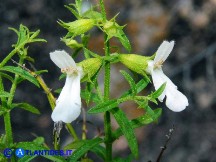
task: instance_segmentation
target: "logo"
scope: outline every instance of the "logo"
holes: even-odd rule
[[[12,155],[12,149],[8,148],[6,148],[3,153],[4,153],[4,156],[8,158],[10,158]]]
[[[8,148],[6,148],[3,152],[4,156],[8,158],[9,158],[13,155],[15,155],[19,158],[21,158],[25,156],[70,156],[72,154],[72,150],[29,150],[25,149],[27,150],[21,148],[17,148],[16,150]]]
[[[18,158],[20,158],[24,156],[25,154],[25,150],[21,148],[17,148],[19,149],[16,149],[15,154]]]

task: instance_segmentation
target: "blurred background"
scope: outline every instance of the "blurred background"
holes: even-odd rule
[[[178,113],[173,112],[166,108],[164,104],[158,105],[163,108],[162,116],[157,124],[152,124],[136,131],[139,142],[140,156],[136,161],[141,162],[156,161],[157,157],[160,152],[160,147],[164,145],[166,138],[165,136],[174,123],[176,129],[169,144],[162,158],[162,162],[216,162],[216,86],[215,82],[216,58],[216,0],[148,0],[105,0],[108,18],[112,18],[115,14],[120,13],[116,21],[121,25],[127,24],[125,30],[132,45],[132,53],[147,55],[152,55],[157,49],[163,40],[175,40],[175,45],[174,49],[163,67],[164,71],[189,99],[189,107],[182,112]],[[69,52],[72,52],[60,40],[67,32],[55,22],[59,19],[66,21],[71,21],[75,18],[63,5],[74,2],[71,0],[58,0],[54,1],[48,0],[2,0],[0,3],[0,61],[12,50],[11,45],[16,42],[16,34],[8,29],[8,27],[18,28],[20,23],[25,24],[32,32],[39,28],[41,31],[40,37],[46,39],[47,43],[30,45],[29,51],[29,55],[35,58],[35,67],[38,69],[47,69],[50,71],[42,76],[51,89],[55,90],[63,86],[65,81],[59,81],[60,70],[53,64],[49,58],[49,52],[59,49],[64,49]],[[32,140],[37,136],[41,136],[45,137],[46,143],[52,148],[52,138],[53,122],[51,119],[51,110],[43,91],[26,82],[21,84],[16,91],[15,101],[30,103],[40,109],[41,115],[34,115],[26,111],[19,109],[13,110],[11,116],[15,142]],[[113,81],[111,89],[112,97],[116,97],[128,86],[118,71],[124,67],[118,64],[112,68],[112,77]],[[89,47],[96,52],[102,54],[103,50],[103,35],[94,29]],[[102,116],[87,115],[87,119],[95,124],[94,126],[88,126],[88,138],[98,134],[97,128],[103,129]],[[113,151],[114,155],[128,156],[129,150],[124,138],[120,138],[114,145]],[[136,110],[136,105],[127,103],[122,106],[129,118],[134,118],[140,114],[140,110]],[[71,141],[65,129],[61,132],[61,138],[62,146]],[[81,122],[72,122],[79,135],[81,133]],[[96,4],[98,0],[89,0],[84,3],[86,7]],[[2,118],[0,118],[0,133],[4,134],[4,127]],[[113,128],[118,127],[113,120]],[[118,41],[114,40],[113,43],[119,45]],[[54,95],[58,98],[58,93]],[[93,157],[97,161],[101,160]],[[99,80],[102,82],[102,76]]]

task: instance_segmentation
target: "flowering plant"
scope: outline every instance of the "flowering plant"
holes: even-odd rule
[[[63,88],[59,90],[59,95],[56,101],[47,85],[42,78],[40,74],[48,71],[35,71],[23,66],[23,63],[33,60],[28,54],[28,45],[35,42],[45,42],[44,39],[37,38],[39,31],[34,32],[30,32],[26,26],[20,25],[20,30],[10,28],[18,34],[18,40],[13,49],[0,63],[0,90],[1,106],[0,115],[3,115],[5,126],[5,133],[0,139],[2,149],[8,147],[15,149],[20,147],[26,149],[34,150],[51,148],[44,144],[44,140],[41,136],[31,142],[21,142],[15,143],[13,140],[10,111],[16,107],[21,108],[36,114],[40,113],[38,109],[27,103],[14,103],[13,100],[16,89],[20,82],[27,80],[45,91],[52,111],[51,117],[54,123],[54,128],[53,132],[54,136],[54,149],[59,150],[62,125],[65,124],[69,133],[74,140],[63,148],[66,149],[74,149],[73,153],[68,157],[52,156],[44,155],[45,158],[55,161],[66,161],[67,158],[70,161],[92,161],[87,155],[89,151],[93,152],[104,161],[130,161],[139,157],[138,143],[135,134],[134,129],[157,121],[161,114],[162,108],[152,108],[149,103],[158,104],[158,100],[162,102],[166,96],[166,106],[171,110],[177,112],[184,110],[188,105],[188,101],[186,96],[177,90],[177,86],[162,72],[162,65],[171,52],[174,46],[174,41],[169,42],[167,41],[162,42],[156,53],[149,57],[136,54],[130,54],[131,48],[130,42],[124,32],[124,26],[120,26],[116,21],[116,16],[110,20],[107,19],[103,0],[100,0],[100,11],[97,7],[93,7],[82,13],[82,0],[75,0],[75,4],[66,6],[78,20],[70,22],[58,21],[61,26],[66,29],[68,33],[61,39],[72,50],[68,53],[63,50],[57,50],[50,53],[50,58],[54,64],[58,66],[62,72],[61,79],[66,78],[65,84]],[[85,122],[83,122],[83,132],[82,137],[79,137],[73,127],[75,120],[80,116],[82,109],[82,105],[87,105],[87,113],[93,116],[100,113],[104,114],[104,133],[97,136],[91,139],[88,138]],[[120,70],[121,73],[130,86],[130,88],[117,98],[111,98],[110,94],[111,74],[110,69],[111,65],[117,63],[121,63],[130,70],[142,76],[142,80],[136,80],[129,71]],[[92,28],[99,28],[104,34],[104,54],[98,54],[88,49],[89,36],[91,38]],[[117,157],[113,157],[112,145],[120,136],[124,136],[132,153],[126,158]],[[138,107],[144,109],[144,113],[138,117],[130,120],[119,105],[127,101],[132,101],[136,103]],[[117,51],[112,53],[110,40],[115,37],[128,52],[127,54]],[[138,95],[152,82],[156,90],[145,96]],[[102,90],[98,83],[98,76],[104,68],[104,89]],[[5,90],[3,80],[7,79],[11,81],[11,88],[9,92]],[[114,131],[111,126],[111,117],[112,115],[120,127]],[[20,58],[15,62],[17,66],[11,66],[7,65],[8,61],[12,59],[16,55]],[[78,63],[75,62],[76,56],[81,55],[83,52],[85,59]],[[36,157],[25,156],[18,160],[24,161],[28,161]],[[11,160],[16,161],[16,157],[12,155]],[[16,75],[13,78],[11,73]],[[7,158],[0,156],[4,160]]]

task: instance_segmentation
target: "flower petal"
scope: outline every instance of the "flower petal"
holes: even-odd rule
[[[162,61],[163,62],[165,61],[171,52],[174,46],[174,41],[169,42],[167,41],[163,41],[163,43],[161,44],[156,52],[156,55],[154,59],[154,64],[155,64]]]
[[[76,67],[76,64],[73,59],[68,53],[63,50],[57,50],[55,51],[50,53],[50,57],[53,62],[60,68],[62,69],[65,68],[72,67]]]
[[[65,86],[63,88],[57,101],[56,107],[55,108],[51,116],[53,121],[55,122],[60,121],[62,121],[66,123],[70,123],[76,119],[77,119],[81,112],[81,107],[80,88],[80,74],[77,75],[79,76],[75,76],[67,75]]]
[[[171,110],[177,112],[179,112],[185,109],[189,104],[188,105],[188,101],[187,97],[175,88],[174,88],[168,84],[166,88],[166,106]]]
[[[162,84],[166,82],[165,78],[164,80],[165,76],[164,78],[165,75],[162,70],[161,68],[158,68],[154,70],[153,69],[151,73],[154,86],[156,90],[158,90]],[[165,89],[162,94],[158,97],[159,101],[162,102],[165,96],[166,86]]]

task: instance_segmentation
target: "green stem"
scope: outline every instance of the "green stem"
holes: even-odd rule
[[[104,20],[106,20],[106,13],[105,9],[104,2],[103,0],[100,0],[100,6],[103,19]]]
[[[104,115],[104,128],[105,136],[106,154],[106,162],[108,162],[112,161],[112,132],[111,125],[110,112],[108,111],[106,111]],[[110,62],[106,60],[105,65],[104,83],[104,101],[108,101],[110,96]],[[104,38],[105,57],[106,56],[110,56],[110,48],[109,41],[107,41],[107,36],[105,33]],[[100,4],[101,12],[103,17],[103,21],[106,21],[106,14],[105,10],[104,1],[102,0],[100,0]]]
[[[12,128],[11,123],[10,112],[7,112],[4,116],[5,130],[7,138],[8,144],[12,144],[13,142]],[[15,77],[11,87],[10,92],[11,96],[8,98],[7,102],[7,106],[10,106],[12,103],[14,96],[17,85],[17,82],[19,78],[19,75],[15,74]],[[22,64],[23,63],[23,59],[21,58],[20,57],[19,64]]]
[[[25,45],[23,44],[21,45],[10,52],[3,60],[0,64],[0,68],[4,66],[19,50],[21,50],[19,49]]]
[[[106,161],[108,162],[112,160],[112,138],[111,125],[110,112],[108,111],[106,111],[104,115],[104,126],[105,136],[106,154]],[[110,96],[110,62],[105,62],[105,68],[104,85],[104,101],[108,101]],[[109,41],[106,41],[107,37],[107,35],[104,36],[105,46],[105,56],[109,56],[110,54],[110,48]]]
[[[4,120],[5,132],[7,140],[7,144],[10,145],[12,143],[13,143],[12,129],[11,124],[10,116],[10,112],[8,112],[4,114]],[[2,103],[2,107],[7,107],[6,100],[6,98],[2,97],[1,99]],[[2,82],[2,78],[0,75],[0,90],[4,91],[3,80]]]
[[[66,126],[69,132],[75,140],[79,140],[79,139],[74,129],[70,123],[67,123]]]

